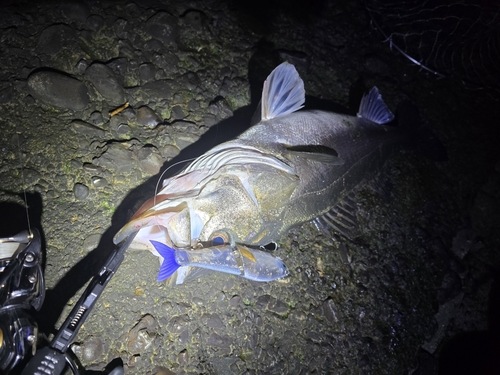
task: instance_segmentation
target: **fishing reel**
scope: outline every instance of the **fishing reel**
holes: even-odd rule
[[[38,327],[36,322],[28,312],[32,308],[39,311],[44,300],[45,294],[45,287],[42,266],[41,238],[38,230],[33,228],[33,232],[23,231],[14,236],[0,239],[0,373],[7,374],[27,358],[35,354],[38,335]]]

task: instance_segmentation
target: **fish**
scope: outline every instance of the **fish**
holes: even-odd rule
[[[182,284],[196,267],[200,267],[245,276],[245,272],[234,272],[234,250],[239,246],[238,256],[245,267],[252,264],[258,270],[263,258],[256,251],[262,251],[276,243],[292,227],[310,221],[324,228],[331,228],[340,233],[347,233],[356,223],[351,204],[348,203],[349,193],[359,185],[375,176],[392,154],[410,142],[414,132],[403,127],[390,125],[395,117],[384,102],[378,90],[375,86],[362,98],[357,116],[317,110],[302,110],[305,100],[304,84],[293,64],[285,62],[274,69],[264,82],[258,118],[250,128],[232,140],[219,144],[196,159],[178,174],[164,180],[161,190],[146,202],[113,238],[116,245],[131,234],[138,231],[131,247],[153,251],[162,261],[159,280],[167,279],[172,284]],[[280,258],[268,253],[270,257],[276,258],[272,263],[266,256],[265,263],[275,268],[272,272],[262,266],[272,278],[251,276],[253,280],[268,281],[287,276],[288,272]],[[193,257],[197,251],[202,262],[179,260],[181,256]],[[220,262],[219,251],[227,255],[225,265]]]

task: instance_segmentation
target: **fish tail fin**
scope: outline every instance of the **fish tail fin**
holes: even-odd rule
[[[409,100],[403,100],[398,106],[397,110],[398,124],[408,135],[408,147],[414,151],[417,155],[422,156],[430,160],[439,162],[440,161],[447,161],[447,152],[445,147],[439,139],[434,134],[431,129],[422,124],[421,118],[417,106]]]
[[[157,281],[162,281],[167,279],[172,276],[175,271],[180,267],[175,258],[175,250],[174,249],[162,243],[157,241],[152,240],[150,241],[158,253],[163,257],[163,261],[160,267],[158,275]]]
[[[381,94],[375,85],[369,92],[368,94],[364,95],[361,101],[359,109],[357,116],[363,118],[367,119],[378,124],[386,124],[390,122],[394,119],[394,115],[389,109],[384,102]]]

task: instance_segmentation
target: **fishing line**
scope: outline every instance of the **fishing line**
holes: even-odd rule
[[[30,220],[28,204],[27,199],[26,186],[24,176],[24,172],[22,156],[21,147],[19,137],[20,139],[20,132],[16,132],[17,135],[18,151],[20,163],[20,169],[21,177],[23,185],[23,192],[25,204],[25,206],[27,221],[28,228],[29,238],[32,238],[32,234]]]
[[[182,163],[185,163],[193,160],[197,158],[191,158],[189,159],[182,160],[178,162],[177,162],[170,166],[164,171],[162,172],[157,181],[154,194],[153,201],[153,207],[156,206],[156,197],[159,191],[159,185],[162,178],[167,171],[173,167]],[[155,224],[159,227],[161,226],[157,223]],[[160,228],[159,228],[160,230],[162,229]]]

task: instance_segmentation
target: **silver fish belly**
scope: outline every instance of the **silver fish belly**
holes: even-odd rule
[[[394,117],[384,103],[377,89],[373,88],[362,100],[357,117],[321,111],[298,111],[306,99],[303,83],[292,64],[283,63],[272,72],[264,84],[261,105],[261,121],[235,139],[217,146],[198,158],[179,174],[165,180],[159,193],[148,201],[116,235],[114,240],[117,244],[132,233],[138,231],[132,247],[147,249],[164,259],[152,241],[156,241],[174,250],[205,251],[222,242],[230,245],[261,246],[276,241],[292,226],[314,219],[328,212],[350,191],[362,182],[374,176],[394,150],[400,147],[407,134],[397,127],[384,126]],[[218,262],[218,271],[236,274],[231,259],[227,258],[227,268]],[[196,262],[181,262],[180,270],[189,270]],[[279,262],[273,265],[275,274],[285,276]],[[217,257],[216,252],[206,252],[207,257]],[[174,271],[172,281],[179,272]],[[205,259],[203,266],[211,263]]]

